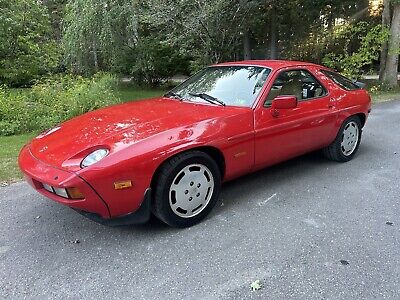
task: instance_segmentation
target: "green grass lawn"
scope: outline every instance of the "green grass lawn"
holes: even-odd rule
[[[373,103],[377,103],[386,101],[395,100],[400,100],[400,88],[389,90],[382,89],[380,85],[381,85],[379,81],[375,79],[365,79],[367,80],[362,80],[362,82],[366,83],[370,93]],[[400,86],[400,82],[399,80],[399,84]]]
[[[372,92],[370,93],[373,101],[373,103],[377,103],[382,102],[393,100],[399,100],[400,98],[400,90],[398,91],[386,91]]]
[[[17,165],[17,159],[19,152],[23,145],[27,143],[33,136],[33,134],[25,134],[27,135],[10,136],[8,137],[0,136],[0,182],[6,182],[15,181],[21,179],[22,177]]]
[[[117,96],[124,102],[135,100],[150,98],[160,96],[166,93],[166,90],[162,89],[140,89],[133,87],[123,87],[118,91],[117,92]]]

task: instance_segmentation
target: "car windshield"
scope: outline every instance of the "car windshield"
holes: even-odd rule
[[[186,99],[192,101],[211,102],[217,105],[225,105],[234,106],[251,107],[259,94],[268,77],[271,72],[269,68],[250,66],[217,66],[215,67],[209,67],[201,71],[183,83],[172,90],[168,94],[182,99]],[[218,102],[211,100],[220,100]]]

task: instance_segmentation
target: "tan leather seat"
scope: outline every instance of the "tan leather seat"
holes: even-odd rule
[[[291,96],[296,96],[298,100],[301,100],[302,98],[302,88],[303,86],[301,80],[297,79],[293,79],[288,82],[284,84],[281,90],[280,95]]]
[[[264,105],[265,106],[269,106],[271,105],[273,100],[278,96],[280,95],[281,89],[279,88],[272,88],[269,93]]]
[[[323,96],[324,92],[324,91],[321,87],[317,87],[315,90],[315,94],[314,97],[319,97]]]

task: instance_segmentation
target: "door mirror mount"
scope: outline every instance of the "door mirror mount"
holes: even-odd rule
[[[286,109],[292,109],[296,108],[298,104],[298,100],[296,96],[278,96],[273,100],[271,108],[272,115],[275,117],[278,117],[279,115],[279,110]]]

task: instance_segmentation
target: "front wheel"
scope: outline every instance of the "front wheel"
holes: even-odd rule
[[[215,161],[208,154],[198,151],[191,151],[179,155],[166,162],[161,168],[157,178],[153,208],[153,213],[160,219],[169,225],[175,227],[188,227],[196,224],[206,217],[217,201],[220,193],[221,185],[221,176],[219,168]]]
[[[323,150],[324,155],[329,159],[334,161],[343,162],[347,162],[351,160],[355,155],[358,150],[361,141],[362,131],[362,127],[361,122],[359,117],[354,116],[349,118],[345,121],[341,127],[337,136],[334,142]]]

